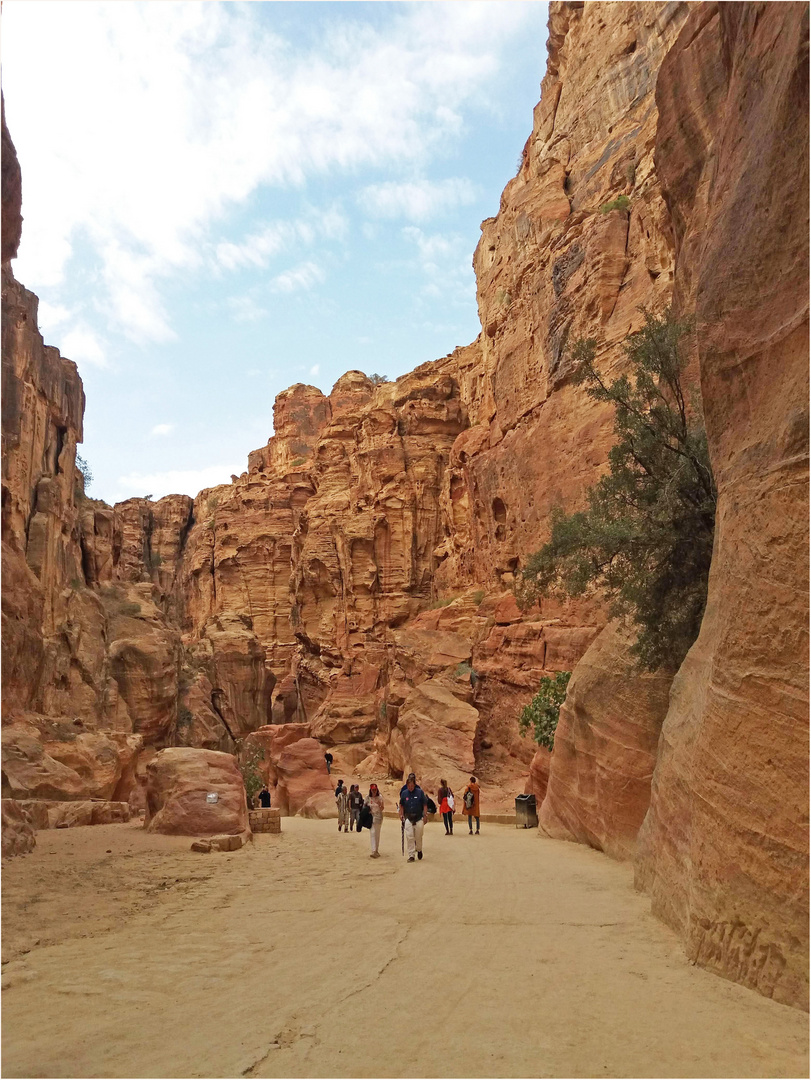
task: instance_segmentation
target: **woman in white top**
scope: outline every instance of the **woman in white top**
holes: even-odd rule
[[[365,806],[372,810],[372,823],[370,832],[371,858],[379,858],[379,849],[380,833],[383,819],[384,801],[376,784],[372,783],[370,787],[369,794],[365,801]]]

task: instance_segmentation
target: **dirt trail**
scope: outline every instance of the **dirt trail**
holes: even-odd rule
[[[282,837],[263,836],[241,853],[192,854],[187,839],[147,836],[137,823],[39,833],[36,852],[4,864],[3,1073],[4,1077],[489,1077],[807,1077],[808,1017],[689,965],[672,934],[647,913],[647,900],[633,891],[631,870],[587,849],[494,824],[472,839],[463,828],[447,839],[439,823],[426,828],[425,861],[409,865],[400,856],[398,823],[384,821],[381,860],[369,860],[367,836],[337,834],[334,822],[285,819]]]

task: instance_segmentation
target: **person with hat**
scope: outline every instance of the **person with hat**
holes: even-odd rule
[[[415,854],[418,861],[423,859],[422,843],[424,826],[427,820],[427,798],[421,788],[416,784],[416,775],[412,772],[408,774],[406,783],[400,792],[399,813],[404,830],[408,848],[408,862],[415,862]]]

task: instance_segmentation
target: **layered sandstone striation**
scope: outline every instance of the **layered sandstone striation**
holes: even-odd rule
[[[702,4],[692,14],[661,72],[657,94],[661,116],[656,158],[678,238],[677,296],[681,309],[697,318],[696,342],[710,449],[719,494],[717,528],[706,612],[700,635],[674,683],[671,706],[664,723],[650,809],[640,840],[638,880],[651,893],[653,910],[678,929],[694,961],[785,1002],[807,1005],[808,997],[808,225],[808,10],[805,4]]]
[[[539,817],[540,829],[552,837],[585,843],[617,858],[632,858],[635,852],[637,835],[650,803],[650,788],[662,723],[667,711],[673,672],[640,672],[629,650],[637,637],[633,629],[612,621],[594,641],[575,668],[560,714],[548,771],[548,784]],[[536,776],[542,767],[540,759],[534,763]]]

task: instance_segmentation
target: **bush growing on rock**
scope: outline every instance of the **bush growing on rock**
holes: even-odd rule
[[[616,442],[609,454],[609,471],[587,492],[588,508],[568,515],[559,506],[551,512],[551,539],[529,558],[514,588],[519,603],[524,609],[541,596],[555,593],[575,598],[596,585],[608,597],[611,616],[629,617],[640,629],[633,650],[643,669],[678,668],[697,635],[704,611],[715,524],[716,496],[704,428],[695,408],[688,410],[681,381],[684,365],[682,342],[690,327],[667,310],[660,318],[646,311],[644,328],[626,340],[625,353],[631,363],[631,374],[607,383],[595,365],[597,346],[594,340],[579,340],[572,349],[577,381],[586,384],[589,397],[614,405]]]
[[[531,726],[535,742],[552,752],[554,745],[554,738],[559,716],[560,708],[565,699],[571,672],[558,672],[552,677],[545,676],[541,678],[539,691],[528,705],[524,707],[519,718],[519,729],[523,737]]]
[[[624,195],[621,195],[616,198],[600,206],[600,213],[605,214],[616,209],[630,209],[631,202],[628,196]]]

